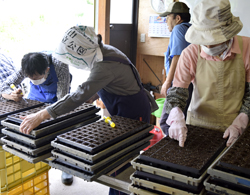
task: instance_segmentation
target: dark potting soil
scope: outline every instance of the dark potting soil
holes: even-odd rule
[[[215,159],[226,146],[226,141],[223,137],[223,132],[219,131],[202,128],[190,125],[187,125],[188,130],[187,137],[184,147],[179,147],[179,142],[173,139],[166,137],[143,153],[139,158],[144,161],[152,162],[154,165],[158,165],[163,167],[169,167],[175,169],[186,171],[194,173],[196,177],[202,174]]]

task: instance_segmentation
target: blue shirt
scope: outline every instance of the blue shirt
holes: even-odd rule
[[[188,43],[185,39],[185,35],[188,29],[191,25],[190,23],[182,23],[177,25],[173,28],[173,29],[171,33],[170,39],[167,51],[164,53],[165,57],[165,62],[166,76],[168,75],[171,63],[172,58],[176,55],[181,55],[181,52],[191,43]]]

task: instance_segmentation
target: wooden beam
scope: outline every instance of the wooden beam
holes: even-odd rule
[[[110,42],[110,0],[99,0],[99,6],[98,11],[99,9],[98,18],[98,33],[102,35],[102,37],[104,44],[109,44]]]

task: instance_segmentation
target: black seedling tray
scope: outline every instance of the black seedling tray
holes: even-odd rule
[[[207,195],[219,195],[217,193],[213,193],[213,192],[208,191],[204,194]]]
[[[103,167],[117,159],[121,157],[125,154],[137,148],[146,143],[149,145],[149,140],[152,139],[153,135],[149,133],[147,137],[140,140],[135,143],[131,143],[130,146],[126,147],[119,151],[108,156],[101,161],[97,163],[91,164],[87,162],[77,158],[71,155],[66,154],[56,150],[53,150],[52,153],[55,158],[58,158],[59,161],[67,161],[68,163],[76,165],[78,167],[83,169],[92,174],[96,173],[102,169],[103,169]]]
[[[250,188],[249,188],[235,184],[234,183],[223,180],[216,178],[210,177],[207,181],[207,183],[220,186],[228,189],[233,190],[239,193],[249,194],[250,192]]]
[[[166,169],[162,169],[158,167],[154,167],[150,165],[145,164],[145,163],[137,157],[131,161],[131,165],[132,164],[134,169],[140,171],[146,172],[152,174],[162,177],[166,178],[183,183],[194,186],[199,186],[202,181],[203,181],[206,176],[207,178],[207,172],[205,171],[199,178],[195,178],[191,177],[185,173],[180,173],[174,170]]]
[[[199,194],[202,190],[204,186],[203,185],[203,181],[205,180],[205,176],[203,180],[199,185],[200,186],[195,186],[189,185],[185,183],[177,181],[163,177],[155,175],[145,172],[139,171],[135,171],[134,176],[135,177],[141,179],[142,179],[156,183],[168,186],[174,188],[180,189],[181,190],[188,191],[195,194]]]
[[[25,160],[31,163],[36,163],[44,160],[50,157],[51,157],[51,149],[48,150],[43,152],[44,153],[40,153],[39,156],[33,156],[25,153],[21,151],[14,148],[10,147],[6,145],[3,145],[3,149],[8,152]]]
[[[187,195],[191,194],[193,195],[196,193],[193,193],[189,190],[183,190],[176,188],[171,187],[166,185],[164,185],[150,181],[146,180],[147,179],[142,179],[135,176],[135,173],[133,173],[130,177],[132,184],[138,185],[141,186],[148,188],[149,188],[158,192],[157,194],[166,193],[180,195]],[[204,187],[198,194],[200,195],[204,194]]]
[[[163,138],[163,139],[139,156],[139,158],[148,164],[158,168],[176,170],[179,174],[184,172],[190,176],[195,178],[199,178],[206,170],[221,152],[225,149],[226,145],[226,140],[222,138],[223,132],[187,125],[188,129],[187,139],[184,147],[179,147],[179,142],[168,137]]]
[[[62,127],[62,129],[56,132],[54,132],[43,137],[35,139],[35,138],[30,137],[25,134],[20,133],[16,131],[6,128],[2,129],[3,133],[4,134],[12,138],[13,139],[25,144],[29,145],[33,147],[40,147],[44,145],[46,143],[53,140],[54,139],[59,135],[70,131],[81,126],[86,125],[90,123],[94,122],[100,119],[100,116],[96,115],[94,115],[89,118],[85,118],[84,121],[82,121],[69,127],[65,128]]]
[[[4,134],[0,134],[0,146],[4,144],[3,143],[1,140],[1,138],[5,136]]]
[[[148,127],[133,135],[103,150],[93,155],[80,148],[64,143],[59,142],[57,139],[51,142],[51,145],[58,150],[68,154],[76,157],[82,160],[83,161],[93,164],[94,163],[96,163],[102,160],[108,156],[113,154],[121,150],[126,147],[131,146],[129,145],[136,142],[139,140],[144,138],[148,136],[149,134],[148,132],[152,130],[153,127]]]
[[[22,102],[24,101],[19,102],[9,101],[0,101],[0,119],[4,119],[5,118],[9,115],[20,112],[31,109],[42,106],[45,104],[42,102],[36,101],[34,100],[26,99],[29,104],[26,104]]]
[[[55,123],[54,123],[42,128],[35,128],[35,129],[31,131],[29,135],[25,134],[23,135],[27,135],[29,137],[35,138],[39,138],[47,135],[60,130],[63,128],[66,128],[73,125],[92,117],[100,110],[97,109],[92,109],[92,110],[85,112],[71,118],[68,118],[64,120],[60,121],[55,121]],[[9,129],[15,130],[16,131],[20,133],[20,124],[16,122],[11,121],[7,119],[8,120],[5,120],[1,121],[2,124]]]
[[[57,136],[58,141],[64,143],[83,149],[91,154],[95,154],[124,139],[148,127],[153,126],[147,123],[127,118],[119,116],[112,116],[112,121],[117,125],[113,128],[102,120],[96,122],[79,128],[64,134]]]
[[[100,109],[95,106],[91,104],[83,103],[85,104],[83,104],[72,111],[66,114],[59,116],[55,119],[52,118],[45,120],[36,128],[34,130],[40,129],[42,128],[50,125],[64,120],[70,118],[72,118],[78,115],[89,111],[95,109],[99,111]],[[46,108],[47,107],[46,105],[39,108],[36,108],[25,111],[10,115],[8,115],[7,119],[10,121],[12,121],[19,125],[21,124],[23,120],[19,117],[22,116],[26,116],[30,114],[36,113],[41,110]]]
[[[3,144],[1,140],[1,136],[2,137],[6,135],[2,134],[2,128],[4,128],[4,127],[0,125],[0,145],[2,145]]]
[[[235,165],[222,162],[218,162],[218,163],[215,167],[216,169],[221,170],[225,172],[240,176],[245,177],[249,179],[250,179],[250,170],[248,169],[247,169],[240,167],[235,166]]]
[[[133,151],[126,154],[120,158],[113,162],[108,164],[105,168],[101,170],[97,173],[95,174],[91,174],[84,170],[79,168],[80,167],[74,166],[64,161],[64,162],[59,161],[56,159],[52,161],[49,161],[49,165],[54,168],[61,170],[67,173],[81,178],[87,181],[94,181],[99,177],[109,172],[115,168],[123,163],[139,154],[140,151],[148,146],[149,143],[147,143],[143,145],[134,150]]]
[[[8,146],[16,149],[25,153],[29,155],[35,156],[39,156],[45,151],[52,150],[53,148],[50,143],[49,141],[48,144],[43,144],[45,145],[38,148],[34,148],[28,145],[22,143],[18,141],[14,140],[7,136],[1,138],[2,143]]]
[[[250,186],[249,180],[250,182],[250,177],[248,173],[247,172],[245,173],[241,171],[243,170],[239,171],[236,169],[232,169],[232,167],[228,166],[229,165],[223,166],[222,165],[218,163],[212,168],[216,171],[221,171],[225,173],[226,174],[230,174],[230,177],[234,177],[235,178],[239,177],[239,176],[244,178],[245,179],[249,181],[247,182],[249,186]],[[229,167],[231,168],[228,168]]]
[[[141,195],[145,194],[150,195],[170,195],[170,194],[157,191],[153,190],[152,189],[141,186],[135,185],[136,184],[132,184],[129,186],[129,190],[134,193],[132,194],[134,195]]]
[[[232,172],[238,174],[236,175],[241,175],[245,177],[250,178],[250,131],[249,127],[238,139],[222,157],[218,162],[217,165],[218,166],[222,168],[227,172]]]

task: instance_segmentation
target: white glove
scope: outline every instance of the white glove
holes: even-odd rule
[[[171,138],[179,141],[179,145],[180,147],[184,147],[184,142],[186,141],[187,133],[187,129],[185,119],[185,117],[182,111],[179,107],[176,107],[171,110],[167,120],[166,123],[171,126],[170,127],[168,131],[169,131],[169,137]]]
[[[227,146],[229,146],[234,142],[236,141],[239,136],[243,133],[246,128],[248,124],[249,120],[248,116],[244,113],[240,113],[235,119],[231,125],[227,128],[223,136],[223,138],[229,138],[227,142]]]

